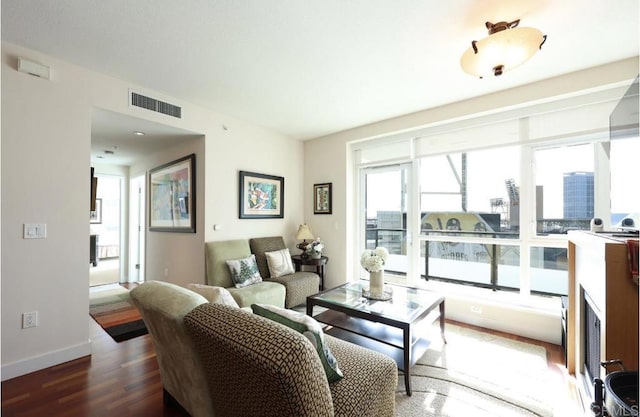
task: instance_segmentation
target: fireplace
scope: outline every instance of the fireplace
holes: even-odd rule
[[[601,347],[601,335],[600,320],[594,310],[593,303],[587,293],[583,291],[584,297],[584,329],[583,329],[585,384],[589,384],[588,389],[589,389],[594,378],[600,377]]]
[[[569,235],[569,282],[567,318],[567,366],[569,373],[576,377],[576,384],[585,411],[589,410],[593,397],[593,378],[599,378],[604,380],[609,372],[599,364],[602,362],[619,359],[629,371],[638,369],[638,285],[634,282],[629,266],[626,240],[608,234],[572,231]]]

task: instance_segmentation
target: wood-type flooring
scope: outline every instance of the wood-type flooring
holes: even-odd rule
[[[157,362],[150,335],[141,336],[118,344],[92,319],[88,318],[90,323],[93,355],[9,380],[2,382],[2,417],[11,417],[181,417],[188,416],[185,412],[163,402],[163,394]],[[560,346],[531,340],[516,336],[490,331],[501,336],[540,345],[546,348],[548,353],[549,371],[559,378],[567,378]],[[568,393],[571,383],[567,380]]]

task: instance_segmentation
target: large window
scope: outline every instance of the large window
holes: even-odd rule
[[[355,166],[360,174],[358,188],[363,196],[364,208],[358,216],[359,225],[358,250],[365,246],[387,246],[394,258],[387,268],[411,285],[420,285],[435,280],[502,290],[518,291],[525,295],[530,293],[564,295],[568,290],[567,234],[574,230],[589,230],[593,217],[603,218],[605,230],[619,230],[623,227],[637,227],[640,223],[640,196],[635,187],[635,167],[640,156],[640,141],[637,130],[610,138],[609,116],[626,90],[624,86],[606,91],[540,104],[443,124],[353,144]]]
[[[599,137],[552,146],[543,143],[524,146],[499,146],[489,149],[425,156],[406,163],[364,169],[362,179],[365,186],[366,247],[385,246],[392,255],[387,270],[404,281],[409,274],[414,257],[416,274],[422,281],[437,280],[501,290],[525,291],[542,294],[566,295],[568,290],[566,235],[569,230],[588,230],[593,216],[611,216],[611,228],[623,218],[634,218],[633,209],[640,207],[637,194],[618,186],[622,183],[629,183],[633,161],[627,155],[640,153],[639,139],[613,143],[610,163],[606,151],[611,143]],[[607,199],[611,191],[611,210],[597,207],[596,200]],[[418,250],[414,254],[410,251],[412,231],[416,231]],[[415,187],[410,187],[412,175],[418,180]],[[520,180],[523,173],[532,179],[528,182]],[[418,203],[412,206],[412,189]],[[416,284],[415,280],[407,279],[408,284]],[[604,154],[606,163],[598,162]]]
[[[519,205],[518,188],[520,169],[520,154],[519,147],[510,147],[426,157],[420,159],[420,186],[421,230],[422,234],[449,234],[475,236],[490,236],[517,237],[519,229]]]
[[[536,188],[535,203],[536,233],[541,235],[558,234],[566,234],[568,230],[588,230],[595,211],[594,200],[595,189],[594,184],[594,143],[583,143],[575,145],[536,149],[535,154],[535,184]]]
[[[501,245],[497,239],[517,239],[519,235],[519,198],[520,148],[515,145],[484,150],[425,157],[420,159],[420,201],[421,235],[423,239],[421,255],[425,261],[421,276],[426,280],[433,279],[470,284],[491,288],[519,288],[520,265],[519,246]]]
[[[635,228],[640,227],[640,192],[638,192],[637,177],[638,179],[637,168],[638,162],[640,158],[640,140],[637,136],[612,140],[610,148],[611,174],[611,213],[610,217],[611,225],[621,227],[624,219],[628,219],[632,220]]]

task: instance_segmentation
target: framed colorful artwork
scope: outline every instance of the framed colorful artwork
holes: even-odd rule
[[[321,184],[314,184],[314,214],[332,214],[332,183],[323,183]]]
[[[284,178],[278,176],[268,175],[244,171],[239,171],[239,218],[244,219],[275,218],[284,218]]]
[[[163,232],[178,232],[195,233],[195,177],[195,153],[152,169],[149,174],[149,230]]]

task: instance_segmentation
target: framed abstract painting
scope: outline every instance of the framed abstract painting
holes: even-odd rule
[[[244,219],[277,218],[284,218],[284,178],[282,177],[245,171],[239,171],[239,218]]]
[[[149,173],[149,231],[195,233],[195,177],[195,153],[152,169]]]

